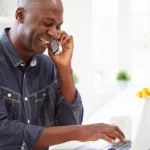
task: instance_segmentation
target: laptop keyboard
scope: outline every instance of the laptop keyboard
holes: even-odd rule
[[[120,142],[115,143],[114,145],[108,146],[101,150],[130,150],[131,148],[132,143],[129,139],[129,142],[128,140],[126,144],[124,144]]]

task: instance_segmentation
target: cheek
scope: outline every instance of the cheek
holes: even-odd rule
[[[38,40],[40,37],[44,37],[47,31],[45,28],[41,27],[35,30],[31,33],[33,38],[31,39],[35,41]]]
[[[41,35],[42,33],[42,35],[47,33],[48,29],[43,26],[40,26],[37,30],[37,34]]]
[[[25,28],[27,29],[23,31],[25,31],[25,35],[27,39],[27,40],[29,43],[33,43],[35,38],[38,37],[35,35],[38,35],[37,31],[39,31],[35,28]]]

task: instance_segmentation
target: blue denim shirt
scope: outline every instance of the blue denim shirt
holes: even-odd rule
[[[50,57],[43,54],[36,54],[32,59],[25,72],[24,69],[25,65],[24,62],[18,54],[11,43],[7,35],[9,28],[5,29],[0,38],[0,150],[32,150],[34,145],[39,138],[42,132],[44,127],[55,126],[81,124],[83,115],[83,108],[81,99],[80,95],[77,90],[75,102],[73,104],[69,104],[61,94],[59,86],[59,82],[56,68]]]

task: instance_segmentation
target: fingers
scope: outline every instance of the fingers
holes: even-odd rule
[[[114,126],[115,130],[118,131],[125,139],[125,136],[121,130],[118,128],[120,127]]]
[[[72,42],[73,38],[70,34],[69,36],[64,37],[63,42],[62,40],[62,44],[65,44],[67,42]]]
[[[62,45],[62,46],[67,42],[72,42],[73,38],[70,34],[69,36],[65,31],[60,31],[57,38],[59,46]]]
[[[116,126],[111,126],[110,132],[109,130],[107,134],[106,132],[107,136],[117,138],[123,143],[126,143],[125,137],[122,131]]]
[[[66,38],[68,35],[66,32],[62,31],[61,32],[59,35],[58,39],[58,43],[61,45],[63,45],[64,42],[63,42]]]
[[[113,137],[114,135],[114,138],[118,138],[122,143],[126,143],[125,139],[124,138],[120,133],[115,130],[114,130],[112,134]],[[108,134],[108,136],[109,136],[109,135]]]
[[[115,126],[112,127],[116,130],[119,137],[118,138],[122,143],[126,143],[125,136],[123,132],[121,131],[119,127]]]
[[[103,133],[104,133],[111,138],[115,139],[118,138],[122,143],[126,143],[125,137],[122,131],[116,126],[109,125],[107,124],[103,124]]]
[[[108,136],[104,133],[95,132],[94,136],[93,134],[91,140],[91,141],[95,141],[101,139],[102,139],[110,143],[115,144],[115,138],[113,137]]]
[[[100,134],[99,140],[100,139],[102,139],[110,143],[115,144],[115,139],[110,137],[105,134]]]
[[[112,126],[107,124],[99,123],[101,124],[94,124],[82,126],[82,127],[80,131],[79,133],[78,131],[78,135],[81,135],[76,138],[80,141],[92,141],[90,140],[94,141],[100,139],[102,139],[109,142],[110,143],[114,144],[116,139],[119,139],[122,143],[126,143],[125,137],[121,130],[116,126]]]

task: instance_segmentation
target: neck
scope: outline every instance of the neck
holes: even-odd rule
[[[27,66],[34,54],[35,53],[30,52],[22,46],[20,39],[17,33],[17,29],[16,31],[17,28],[15,24],[9,31],[8,34],[8,36],[13,46],[19,55],[25,63]]]

